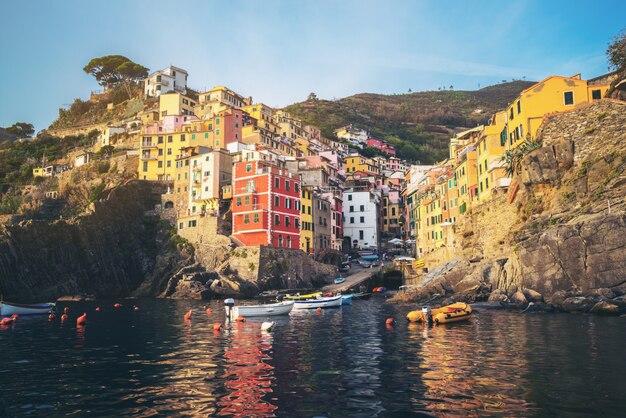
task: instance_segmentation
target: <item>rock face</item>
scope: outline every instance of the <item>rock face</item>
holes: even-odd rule
[[[610,305],[623,309],[619,299],[626,291],[626,144],[626,103],[610,100],[602,101],[572,111],[548,117],[540,129],[541,147],[529,153],[523,161],[521,173],[515,178],[519,183],[519,192],[511,205],[504,195],[475,207],[454,226],[454,249],[447,248],[446,253],[458,258],[452,268],[424,278],[421,287],[415,291],[415,298],[427,299],[436,294],[467,298],[467,292],[473,292],[480,298],[482,290],[491,288],[490,301],[504,302],[507,295],[513,303],[531,302],[539,307],[545,297],[549,305],[566,311],[589,312],[596,305],[595,312],[615,310]],[[481,261],[472,265],[461,260],[481,257]]]
[[[162,187],[158,185],[135,181],[112,192],[107,199],[95,203],[95,210],[91,214],[71,223],[64,221],[27,221],[17,225],[4,226],[0,233],[0,291],[6,300],[27,301],[39,301],[52,300],[61,296],[87,294],[97,297],[114,297],[127,296],[139,288],[143,281],[167,276],[177,271],[191,256],[180,252],[170,240],[167,231],[157,217],[145,215],[161,197]],[[148,294],[157,294],[157,288],[146,292]]]

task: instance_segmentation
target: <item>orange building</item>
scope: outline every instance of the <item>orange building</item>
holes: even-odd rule
[[[277,248],[285,248],[300,249],[300,182],[299,177],[294,176],[285,169],[266,161],[250,160],[238,162],[233,165],[233,173],[232,202],[233,236],[247,246],[266,245],[271,245]]]

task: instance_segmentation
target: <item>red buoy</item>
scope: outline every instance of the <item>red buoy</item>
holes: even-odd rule
[[[4,325],[3,326],[11,324],[14,320],[13,318],[8,318],[8,317],[6,318],[2,318],[4,319],[0,320],[0,325]]]
[[[53,313],[51,313],[48,318],[50,319],[48,320],[54,320],[56,317],[57,316]]]
[[[213,325],[213,329],[215,332],[219,332],[221,329],[222,328],[222,324],[220,323],[214,323]]]
[[[114,308],[120,308],[122,305],[120,303],[116,303],[115,305],[114,303]]]
[[[82,313],[84,314],[77,318],[77,326],[81,326],[86,324],[87,313]]]
[[[245,317],[244,317],[240,315],[240,317],[239,315],[236,319],[237,322],[244,322],[246,321]]]
[[[185,314],[184,319],[185,321],[189,321],[191,319],[192,311],[191,309]]]
[[[212,312],[212,307],[211,309],[210,307],[206,309],[206,313],[209,314],[213,313]]]
[[[387,318],[386,320],[386,324],[389,325],[393,325],[395,321],[394,320],[393,318]]]
[[[316,310],[318,314],[322,312],[321,306],[320,308],[319,306]]]
[[[101,309],[100,307],[96,307],[95,310],[96,311],[98,312],[102,310]]]
[[[66,319],[67,321],[68,315],[65,313],[61,315],[61,320],[63,323]]]

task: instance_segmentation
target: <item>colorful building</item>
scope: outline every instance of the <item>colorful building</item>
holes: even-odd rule
[[[538,129],[543,122],[544,116],[549,114],[573,109],[580,104],[587,103],[602,99],[611,84],[598,84],[581,79],[580,73],[571,77],[551,76],[536,84],[524,90],[520,94],[505,110],[507,118],[506,124],[509,137],[509,146],[514,149],[526,139],[534,139]]]
[[[349,189],[344,191],[343,196],[343,216],[345,220],[343,229],[344,237],[350,241],[352,248],[378,248],[380,243],[380,199],[376,194],[367,190],[363,191],[354,189]]]
[[[161,94],[159,97],[159,112],[160,118],[171,115],[194,115],[194,109],[197,104],[197,102],[188,96],[178,92],[173,91]]]
[[[307,253],[314,253],[313,220],[313,187],[302,186],[301,191],[301,196],[300,200],[301,210],[301,236],[300,243],[301,249]]]
[[[263,245],[271,245],[277,248],[300,248],[300,180],[283,168],[264,161],[239,161],[233,165],[232,209],[233,219],[233,236],[247,246]]]
[[[149,75],[144,81],[144,95],[151,97],[157,97],[164,93],[175,91],[185,94],[186,90],[188,74],[186,70],[174,66],[170,66],[162,70],[159,70]]]
[[[502,111],[493,115],[490,121],[489,125],[485,126],[484,131],[476,143],[478,174],[478,195],[480,202],[490,198],[494,189],[507,189],[511,182],[511,178],[507,176],[505,168],[502,159],[508,147],[507,140],[508,137],[506,129],[506,113]]]

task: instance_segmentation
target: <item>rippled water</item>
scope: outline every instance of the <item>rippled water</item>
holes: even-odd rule
[[[625,374],[626,319],[560,314],[525,314],[489,311],[478,312],[468,323],[428,328],[407,323],[402,319],[408,308],[396,307],[374,298],[335,310],[296,312],[278,320],[273,334],[260,333],[260,320],[250,320],[215,333],[212,324],[225,320],[221,302],[212,302],[213,314],[201,312],[202,303],[158,300],[127,301],[121,309],[112,309],[113,302],[70,303],[70,319],[66,324],[41,318],[23,318],[13,326],[0,329],[0,415],[15,416],[271,416],[307,417],[432,416],[625,416],[626,397]],[[77,329],[75,317],[88,311],[88,325]],[[190,323],[183,322],[183,314],[192,306],[195,310]],[[392,316],[398,321],[395,327],[385,326],[385,318]],[[133,303],[141,307],[137,313],[130,310]],[[95,306],[102,306],[102,312],[94,312]]]

